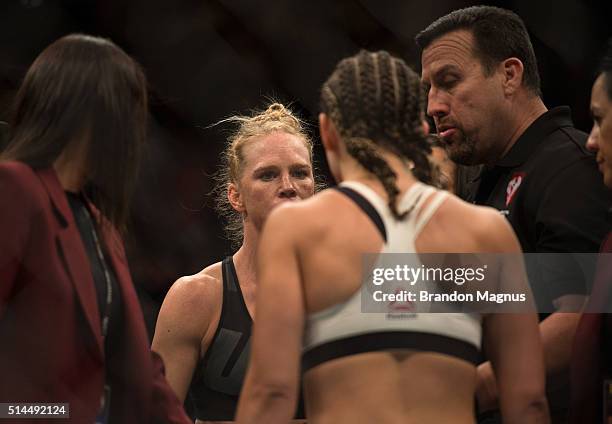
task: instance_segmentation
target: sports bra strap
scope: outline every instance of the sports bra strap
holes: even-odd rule
[[[423,196],[420,200],[419,205],[416,206],[420,210],[422,205],[426,200],[431,198],[431,201],[423,208],[419,214],[416,219],[414,236],[416,237],[422,229],[429,221],[433,215],[443,202],[446,200],[448,193],[444,191],[440,191],[436,190],[432,195],[428,196]]]
[[[333,188],[342,193],[351,199],[370,219],[375,225],[379,231],[386,244],[387,240],[387,235],[385,226],[383,221],[381,217],[377,211],[367,199],[361,194],[355,190],[349,187],[343,186],[338,186]]]

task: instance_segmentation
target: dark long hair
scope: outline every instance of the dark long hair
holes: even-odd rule
[[[599,72],[604,75],[604,80],[606,89],[606,93],[610,101],[612,101],[612,38],[608,38],[607,50],[603,57],[599,68]]]
[[[61,38],[50,45],[38,56],[30,67],[15,98],[9,132],[9,144],[0,159],[21,161],[36,169],[50,167],[71,143],[87,143],[85,163],[87,192],[104,216],[123,232],[127,220],[129,203],[135,182],[142,146],[146,136],[147,102],[146,79],[138,64],[122,50],[109,40],[80,34],[73,34]]]

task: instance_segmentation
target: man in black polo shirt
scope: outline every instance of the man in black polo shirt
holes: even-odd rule
[[[479,171],[468,177],[469,186],[457,188],[466,200],[495,207],[509,219],[525,252],[552,253],[577,252],[596,252],[608,228],[606,221],[607,196],[593,157],[585,148],[587,135],[573,128],[569,108],[563,107],[548,111],[541,99],[539,77],[534,52],[522,20],[512,12],[490,6],[478,6],[455,11],[437,20],[417,36],[416,42],[422,50],[422,79],[429,87],[428,114],[433,116],[439,136],[445,141],[451,159],[462,165],[481,165]],[[555,388],[549,398],[553,422],[565,422],[565,410],[567,403],[567,387],[555,387],[551,377],[563,376],[567,372],[573,335],[580,315],[562,311],[577,311],[585,289],[584,278],[576,278],[580,271],[572,268],[571,263],[561,263],[563,269],[556,269],[557,262],[544,275],[545,286],[534,287],[534,291],[545,291],[545,297],[536,295],[540,310],[555,311],[540,322],[549,386]],[[495,381],[489,363],[479,366],[478,400],[485,409],[495,408],[496,399]]]

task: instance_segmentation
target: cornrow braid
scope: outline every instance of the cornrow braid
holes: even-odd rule
[[[388,195],[389,199],[389,206],[394,217],[399,220],[403,219],[407,216],[407,212],[399,213],[397,209],[396,201],[399,194],[399,190],[396,185],[397,175],[390,167],[378,151],[375,144],[371,140],[364,138],[353,138],[345,140],[348,153],[353,157],[368,171],[377,176]]]
[[[381,126],[388,134],[391,139],[398,139],[401,137],[398,124],[399,120],[397,103],[399,99],[398,93],[396,89],[396,84],[397,78],[396,74],[397,70],[394,71],[391,58],[389,54],[385,52],[381,52],[377,57],[379,73],[378,81],[380,88],[380,97],[379,104],[386,105],[390,107],[378,107],[378,121]],[[397,152],[398,149],[392,149]]]
[[[360,133],[367,131],[366,125],[357,102],[364,96],[359,77],[360,68],[359,63],[355,60],[350,60],[344,63],[344,77],[338,79],[339,89],[339,94],[337,97],[341,103],[341,113],[343,117],[343,121],[345,125],[351,132]]]
[[[428,155],[431,151],[422,128],[426,95],[418,75],[401,60],[384,51],[372,53],[362,50],[355,56],[341,60],[335,70],[323,86],[321,94],[321,108],[336,125],[340,135],[346,143],[348,153],[381,182],[388,196],[389,206],[395,218],[400,220],[406,217],[409,211],[399,212],[396,205],[399,192],[396,174],[380,154],[378,148],[383,148],[414,164],[413,172],[415,177],[428,184],[432,183],[434,177]]]
[[[403,139],[407,141],[399,146],[404,156],[411,158],[415,165],[413,172],[416,177],[420,180],[430,184],[433,183],[434,175],[428,156],[431,152],[431,147],[422,131],[422,117],[426,102],[426,91],[417,74],[407,66],[397,66],[398,71],[398,75],[403,81],[408,90],[405,90],[405,105],[406,111],[404,120],[400,130]]]
[[[378,112],[376,105],[380,103],[380,92],[378,62],[378,56],[374,56],[364,51],[358,57],[357,64],[360,69],[358,83],[361,88],[361,98],[355,98],[356,104],[356,110],[360,112],[365,133],[378,133],[382,130]]]

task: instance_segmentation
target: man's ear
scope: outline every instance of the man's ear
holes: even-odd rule
[[[500,64],[503,78],[502,80],[503,84],[504,92],[507,96],[513,95],[522,85],[524,70],[523,62],[520,59],[512,57],[505,60]]]
[[[339,136],[334,124],[325,113],[319,113],[319,121],[320,133],[323,145],[326,151],[333,152],[337,152],[339,143]]]
[[[242,213],[245,211],[244,204],[242,197],[237,185],[233,183],[229,183],[227,193],[228,200],[233,209],[240,213]]]

